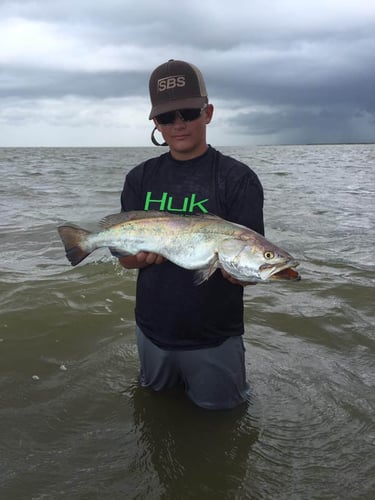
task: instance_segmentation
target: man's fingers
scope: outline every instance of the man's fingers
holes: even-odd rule
[[[164,257],[158,254],[151,252],[138,252],[136,255],[137,261],[140,263],[145,263],[150,265],[153,264],[160,264],[165,261]]]

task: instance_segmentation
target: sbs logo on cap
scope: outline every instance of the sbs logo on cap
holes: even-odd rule
[[[172,89],[178,87],[184,87],[186,84],[185,76],[181,75],[176,75],[178,76],[169,76],[158,80],[158,92],[163,92],[163,91]]]

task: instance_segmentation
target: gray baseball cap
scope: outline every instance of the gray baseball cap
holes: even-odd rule
[[[152,108],[149,117],[150,120],[159,114],[180,109],[197,108],[201,108],[208,103],[207,91],[203,77],[199,69],[194,65],[184,61],[171,59],[167,62],[157,67],[152,73],[149,82],[149,89]]]

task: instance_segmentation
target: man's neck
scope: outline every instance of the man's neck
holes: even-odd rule
[[[178,151],[170,149],[170,153],[173,158],[178,161],[186,161],[194,159],[199,157],[205,154],[208,149],[209,146],[205,143],[199,148],[195,149],[191,151]]]

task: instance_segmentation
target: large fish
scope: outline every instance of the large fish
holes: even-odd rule
[[[291,255],[276,246],[259,234],[243,226],[225,220],[215,215],[194,215],[190,216],[176,215],[165,212],[145,211],[132,211],[106,216],[100,223],[102,231],[94,233],[73,225],[61,225],[58,230],[64,244],[67,257],[74,267],[97,248],[108,247],[112,252],[122,255],[134,255],[141,251],[157,253],[179,266],[196,272],[195,281],[198,284],[208,279],[217,268],[221,268],[237,280],[252,282],[274,279],[295,280],[301,279],[299,275],[293,268],[299,264]]]

